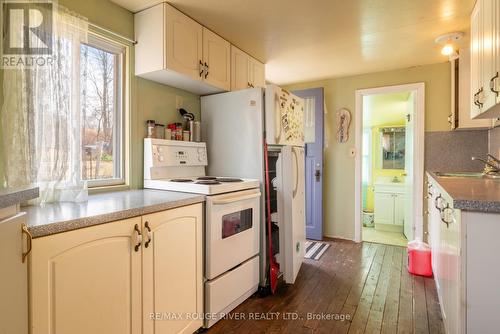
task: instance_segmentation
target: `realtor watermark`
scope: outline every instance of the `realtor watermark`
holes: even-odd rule
[[[54,44],[53,28],[54,8],[54,3],[49,1],[0,0],[1,8],[1,37],[2,35],[0,67],[4,69],[29,68],[49,65],[54,62],[53,48]]]
[[[248,320],[255,321],[264,321],[283,320],[287,321],[302,320],[345,321],[351,321],[351,314],[331,313],[312,313],[312,312],[303,314],[298,312],[252,312],[246,313],[242,312],[220,313],[190,313],[160,312],[158,313],[149,313],[149,319],[155,321],[189,320],[223,320],[221,319],[240,321]]]

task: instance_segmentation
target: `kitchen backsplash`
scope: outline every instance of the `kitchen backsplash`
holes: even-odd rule
[[[500,157],[500,127],[496,127],[496,128],[490,130],[489,133],[489,152],[496,157]]]
[[[481,171],[483,167],[481,163],[471,160],[471,156],[485,157],[488,152],[488,130],[476,130],[472,131],[457,131],[425,132],[425,168],[429,171],[440,171],[444,172],[465,171],[477,172]],[[497,139],[496,143],[499,143],[500,137],[500,131],[494,128]]]

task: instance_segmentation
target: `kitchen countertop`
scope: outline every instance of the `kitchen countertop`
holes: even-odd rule
[[[34,238],[46,236],[110,222],[193,204],[205,202],[205,196],[201,195],[168,191],[144,189],[145,190],[133,190],[90,195],[88,201],[79,203],[68,202],[52,203],[41,206],[26,206],[21,209],[27,213],[27,221],[28,229]]]
[[[498,179],[455,177],[440,177],[432,172],[427,172],[450,196],[453,200],[453,204],[454,208],[468,211],[489,212],[500,213],[500,180]]]
[[[39,187],[23,187],[21,188],[12,188],[0,189],[0,209],[13,205],[19,204],[38,197],[39,195]]]

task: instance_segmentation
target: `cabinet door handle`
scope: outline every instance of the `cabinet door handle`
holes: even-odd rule
[[[478,92],[477,98],[477,102],[480,109],[481,108],[483,107],[483,103],[481,102],[480,101],[480,96],[483,91],[484,91],[483,87],[482,86]]]
[[[435,198],[434,202],[436,210],[437,208],[441,213],[443,209],[444,208],[439,207],[438,205],[438,201],[441,199],[443,199],[441,195],[440,194]]]
[[[498,80],[499,74],[497,71],[496,74],[490,81],[490,90],[494,93],[495,93],[497,97],[498,97],[498,96],[500,92],[500,91],[496,90],[495,87],[495,82],[497,78]]]
[[[147,231],[147,235],[148,239],[144,244],[145,248],[148,248],[150,243],[151,243],[152,239],[151,229],[147,220],[145,223],[145,227]]]
[[[201,60],[199,60],[199,76],[202,77],[205,70],[205,69]]]
[[[27,257],[30,253],[32,249],[32,236],[27,227],[24,223],[22,226],[22,234],[26,235],[27,241],[27,248],[26,252],[23,252],[22,255],[22,263],[25,263]]]
[[[476,92],[473,97],[473,101],[475,102],[473,102],[477,107],[481,107],[480,106],[478,103],[477,97],[479,92]]]
[[[139,228],[139,225],[135,223],[134,230],[136,233],[136,242],[137,242],[135,246],[134,247],[135,252],[138,252],[142,243],[142,234]]]
[[[205,69],[205,80],[208,76],[209,72],[209,67],[207,63],[206,62],[204,63]]]
[[[444,207],[440,214],[441,221],[446,224],[447,228],[449,228],[449,224],[453,223],[451,222],[453,221],[447,221],[446,218],[446,210],[451,210],[453,213],[453,209],[447,204],[445,208]]]

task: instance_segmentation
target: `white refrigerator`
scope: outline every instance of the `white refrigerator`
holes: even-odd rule
[[[244,178],[255,178],[261,180],[261,192],[265,193],[264,138],[269,147],[270,178],[272,182],[271,201],[273,228],[273,253],[280,267],[280,272],[285,283],[294,283],[303,260],[305,243],[305,166],[303,113],[304,103],[302,99],[275,85],[268,85],[265,89],[255,88],[202,97],[201,102],[202,138],[207,142],[208,158],[208,175],[220,175]],[[261,285],[265,285],[269,269],[267,237],[266,210],[267,194],[262,196],[261,215],[261,255],[260,276]]]

